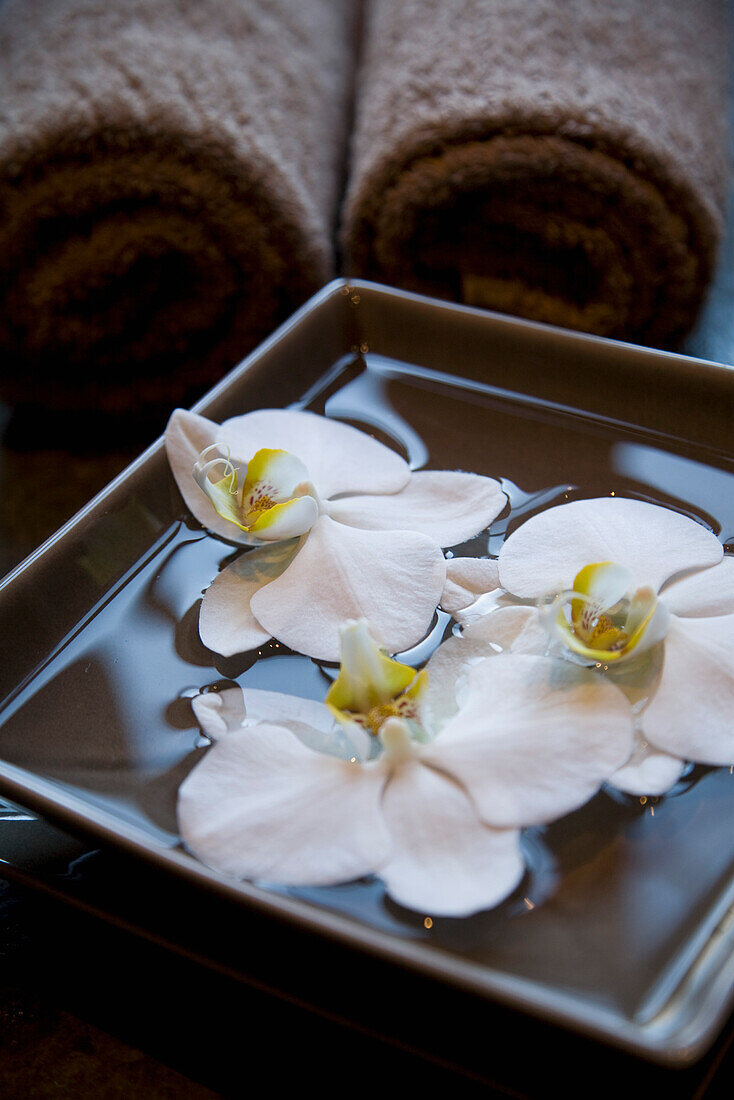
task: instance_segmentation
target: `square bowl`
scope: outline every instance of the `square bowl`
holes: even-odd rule
[[[702,1056],[720,1031],[734,998],[734,779],[729,768],[693,768],[671,796],[639,800],[603,791],[582,809],[525,837],[528,875],[513,896],[493,910],[460,920],[407,912],[387,899],[378,878],[325,888],[293,889],[234,881],[199,864],[180,844],[175,809],[177,787],[204,750],[189,701],[200,689],[234,682],[322,699],[328,680],[319,664],[274,644],[259,653],[223,659],[203,648],[196,628],[200,595],[232,548],[208,536],[186,512],[158,441],[0,585],[0,794],[89,842],[116,850],[127,875],[165,877],[169,899],[193,893],[204,913],[222,908],[272,935],[274,956],[305,935],[360,966],[366,957],[390,968],[393,980],[406,973],[482,1004],[505,1006],[666,1066],[688,1066]],[[264,406],[308,409],[355,424],[403,452],[414,467],[466,469],[501,479],[513,506],[469,552],[495,552],[518,518],[567,499],[617,493],[676,507],[714,529],[726,548],[734,546],[734,371],[719,365],[431,300],[359,280],[331,282],[194,407],[214,421]]]

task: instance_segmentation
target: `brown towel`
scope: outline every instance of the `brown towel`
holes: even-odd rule
[[[354,35],[352,0],[137,0],[6,0],[0,6],[0,395],[12,403],[111,409],[186,402],[216,380],[333,273],[333,243],[350,109]]]
[[[486,0],[374,0],[369,10],[358,90],[352,171],[343,220],[343,243],[350,274],[568,327],[646,343],[671,342],[687,330],[695,318],[712,271],[721,230],[727,160],[726,119],[727,12],[722,0]]]

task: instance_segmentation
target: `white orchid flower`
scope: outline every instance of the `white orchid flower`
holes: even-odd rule
[[[671,509],[627,498],[607,497],[566,503],[533,516],[512,533],[501,548],[498,561],[482,565],[487,592],[481,593],[481,582],[469,585],[478,567],[468,565],[469,558],[450,562],[444,602],[466,623],[464,659],[475,659],[486,642],[522,622],[518,636],[509,640],[509,648],[544,650],[542,623],[568,657],[604,668],[627,692],[639,708],[637,748],[629,763],[611,780],[616,787],[637,794],[662,794],[679,779],[686,760],[713,765],[732,765],[734,755],[734,559],[726,555],[718,538],[701,524]],[[514,600],[540,601],[541,607],[507,619],[508,605]],[[480,624],[479,611],[485,607],[500,617]]]
[[[294,650],[325,661],[339,659],[339,624],[347,619],[367,617],[390,653],[414,647],[429,629],[445,580],[445,560],[440,548],[461,543],[487,527],[505,506],[506,497],[497,481],[476,474],[453,471],[412,471],[402,457],[370,436],[350,426],[315,414],[290,410],[258,410],[219,424],[179,409],[171,417],[165,435],[170,466],[188,508],[203,525],[218,536],[253,547],[217,576],[203,598],[199,626],[203,644],[224,657],[255,648],[273,637]]]
[[[337,884],[371,874],[379,874],[390,897],[404,906],[431,915],[464,916],[496,905],[515,889],[525,872],[519,832],[525,826],[551,821],[585,803],[628,756],[632,742],[631,712],[624,694],[598,674],[568,663],[537,656],[509,656],[480,660],[467,677],[461,702],[453,700],[451,715],[434,725],[438,707],[425,707],[432,662],[421,672],[388,660],[375,644],[364,621],[345,626],[342,669],[327,702],[345,728],[367,730],[381,751],[374,759],[338,758],[330,749],[315,752],[301,732],[287,726],[286,710],[299,702],[279,703],[279,719],[242,725],[242,704],[233,703],[223,737],[209,749],[180,787],[178,809],[182,839],[191,852],[211,867],[237,877],[293,886]],[[425,722],[422,741],[411,736]],[[199,720],[208,721],[208,711],[198,709]]]

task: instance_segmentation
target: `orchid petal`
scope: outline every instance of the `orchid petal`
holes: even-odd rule
[[[266,585],[282,574],[294,557],[298,544],[296,539],[255,548],[244,553],[217,575],[203,596],[199,618],[199,631],[202,642],[211,650],[224,656],[230,656],[253,649],[269,640],[272,635],[258,622],[251,609],[251,600],[262,585]]]
[[[537,609],[533,607],[514,606],[496,610],[464,627],[460,635],[447,638],[430,657],[425,670],[428,674],[428,684],[425,696],[421,703],[421,716],[424,726],[434,733],[440,730],[459,708],[459,700],[463,698],[465,685],[470,668],[490,656],[505,651],[543,655],[548,647],[548,634],[543,626]]]
[[[265,540],[283,539],[301,535],[310,529],[319,514],[319,506],[311,491],[308,471],[300,459],[284,450],[264,448],[255,453],[247,465],[245,481],[242,492],[242,517],[248,530]]]
[[[672,615],[665,645],[665,655],[660,681],[653,697],[641,715],[642,734],[655,746],[684,759],[712,765],[732,765],[734,759],[734,614],[707,618],[679,618]]]
[[[240,686],[236,685],[219,690],[205,691],[191,700],[193,710],[200,727],[212,740],[219,740],[228,734],[264,721],[289,728],[305,744],[317,751],[330,752],[346,759],[353,755],[353,747],[337,725],[331,712],[322,702],[276,691],[248,688],[246,698]]]
[[[220,426],[216,439],[231,449],[232,453],[248,461],[261,448],[281,448],[298,457],[307,467],[311,479],[323,499],[344,492],[394,493],[403,488],[410,478],[410,468],[401,456],[367,434],[341,422],[309,412],[292,410],[262,409],[229,419]]]
[[[318,518],[319,510],[317,501],[310,495],[304,495],[282,503],[274,504],[249,526],[249,531],[263,541],[283,541],[308,532]]]
[[[321,660],[338,661],[340,648],[340,626],[347,619],[368,619],[379,644],[389,652],[399,652],[410,648],[423,638],[429,627],[445,580],[445,562],[437,545],[424,536],[408,532],[366,532],[338,524],[325,515],[320,517],[292,562],[281,576],[258,590],[251,599],[251,609],[259,623],[281,642],[300,652]]]
[[[470,669],[468,699],[439,736],[425,747],[425,759],[457,778],[472,795],[481,817],[488,825],[516,827],[550,821],[584,804],[606,779],[626,761],[632,749],[632,710],[623,693],[605,678],[568,662],[527,655],[508,654],[482,662]]]
[[[447,560],[447,571],[446,582],[441,599],[441,607],[450,614],[463,610],[473,604],[480,596],[499,588],[498,562],[494,559],[467,557],[459,557]]]
[[[618,770],[609,777],[609,785],[626,793],[641,796],[655,796],[664,794],[679,780],[684,768],[684,761],[677,757],[664,752],[645,742],[638,739],[629,760]]]
[[[243,489],[243,497],[256,492],[259,486],[265,485],[269,494],[276,500],[287,500],[291,498],[300,484],[309,480],[309,470],[298,457],[282,449],[262,448],[254,454],[247,464],[245,483]]]
[[[176,409],[169,419],[164,438],[168,460],[176,483],[187,507],[194,517],[209,531],[232,542],[251,544],[252,540],[228,520],[218,514],[212,502],[195,481],[192,472],[199,459],[201,452],[214,443],[220,426],[205,418],[182,409]]]
[[[707,617],[734,614],[734,555],[725,555],[719,563],[710,568],[701,570],[677,580],[663,589],[662,598],[670,612],[681,617]]]
[[[289,723],[307,724],[320,733],[327,733],[335,727],[334,717],[324,703],[316,700],[282,692],[250,687],[243,693],[247,708],[246,724],[250,725],[265,721],[287,727]]]
[[[218,740],[227,735],[244,727],[247,712],[243,694],[239,685],[219,691],[207,691],[191,699],[192,708],[197,721],[203,732],[214,740]]]
[[[630,603],[628,625],[631,637],[626,649],[627,654],[636,658],[651,648],[666,637],[669,626],[670,616],[668,607],[661,601],[649,596],[651,590],[641,589],[634,593]]]
[[[345,759],[366,758],[370,747],[370,738],[361,729],[341,726],[336,722],[330,709],[322,702],[281,692],[246,687],[247,711],[246,726],[264,722],[283,726],[293,732],[302,743],[317,752],[328,753]]]
[[[463,916],[495,906],[511,893],[523,877],[524,865],[519,846],[519,835],[516,829],[493,829],[480,823],[470,799],[452,780],[412,760],[403,764],[395,770],[384,792],[383,812],[394,846],[394,855],[379,871],[388,893],[397,902],[411,909],[435,916]]]
[[[383,531],[397,529],[414,531],[431,537],[441,546],[451,546],[466,541],[487,527],[503,509],[507,498],[497,481],[480,475],[451,471],[422,471],[413,474],[409,482],[400,492],[389,495],[350,496],[329,503],[329,514],[336,520],[357,528]]]
[[[502,546],[499,557],[500,582],[505,588],[521,598],[538,598],[572,587],[577,572],[590,562],[612,561],[629,569],[636,585],[648,584],[657,591],[666,580],[681,571],[715,564],[721,560],[723,549],[715,535],[700,524],[670,509],[627,498],[605,497],[571,502],[538,513],[515,530]]]
[[[384,771],[310,751],[286,728],[265,723],[234,733],[212,746],[184,781],[179,790],[178,813],[182,839],[191,852],[209,866],[240,878],[260,879],[291,885],[323,885],[346,881],[374,871],[391,855],[391,844],[380,809],[380,798],[385,779]]]
[[[524,606],[499,608],[489,616],[467,625],[462,631],[463,641],[479,650],[480,646],[488,647],[495,651],[508,652],[541,656],[545,654],[549,644],[549,640],[537,608]]]

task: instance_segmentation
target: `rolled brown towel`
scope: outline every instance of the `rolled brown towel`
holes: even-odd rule
[[[352,168],[341,236],[350,273],[422,292],[577,329],[651,344],[675,342],[693,323],[711,275],[722,227],[727,161],[726,123],[727,11],[723,0],[562,0],[373,0],[369,10],[358,90]]]
[[[4,0],[0,10],[0,397],[12,403],[110,409],[185,402],[216,380],[333,273],[335,221],[343,178],[352,83],[354,23],[352,0],[100,0]]]

